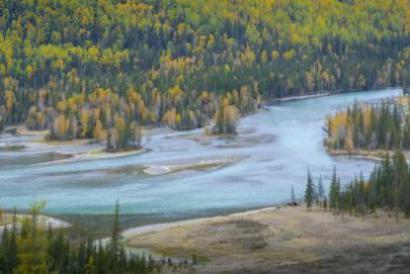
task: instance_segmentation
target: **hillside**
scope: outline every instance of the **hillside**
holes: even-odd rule
[[[91,138],[110,141],[107,148],[113,150],[139,146],[141,131],[140,126],[167,126],[181,130],[202,127],[215,118],[214,133],[234,133],[238,117],[256,110],[264,99],[313,93],[329,90],[354,89],[387,86],[402,86],[409,82],[410,34],[410,9],[406,1],[335,1],[286,0],[238,1],[140,0],[136,1],[116,0],[71,1],[59,0],[34,1],[28,0],[5,0],[0,3],[0,128],[23,123],[30,129],[38,130],[49,129],[51,139],[64,140]]]

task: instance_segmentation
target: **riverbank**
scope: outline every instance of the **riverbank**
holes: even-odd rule
[[[320,97],[329,96],[333,94],[337,94],[338,93],[325,92],[323,93],[314,94],[304,95],[291,96],[280,98],[275,99],[271,102],[285,102],[289,101],[302,100],[316,98]]]
[[[276,98],[269,101],[268,100],[269,104],[277,102],[283,102],[299,100],[310,99],[327,96],[335,95],[343,93],[351,93],[363,91],[366,91],[366,89],[349,89],[347,90],[333,90],[323,91],[311,94],[303,95],[288,96],[281,98]],[[369,90],[374,90],[395,89],[402,89],[402,93],[405,90],[401,87],[373,87]]]
[[[194,253],[200,262],[196,268],[197,273],[330,273],[362,273],[372,270],[376,273],[391,270],[394,274],[409,268],[409,263],[406,257],[410,256],[410,250],[404,246],[410,242],[410,221],[402,218],[398,224],[384,212],[362,218],[347,216],[336,216],[328,212],[319,211],[307,213],[304,207],[281,206],[249,211],[223,216],[142,227],[125,231],[123,235],[128,246],[142,248],[169,256],[191,258]]]
[[[377,161],[381,161],[385,157],[386,153],[390,156],[392,156],[394,152],[385,150],[367,150],[357,149],[353,150],[339,149],[331,149],[327,148],[327,153],[332,156],[345,156],[364,159],[372,160]]]
[[[44,215],[39,215],[37,219],[37,222],[40,227],[44,229],[48,229],[50,227],[54,229],[56,229],[67,228],[71,226],[71,224],[63,220],[57,218]],[[9,227],[13,224],[14,214],[8,213],[2,213],[1,217],[0,218],[0,232],[5,226],[9,226]],[[33,217],[29,214],[25,214],[19,213],[15,215],[17,225],[19,225],[24,219]]]
[[[353,150],[337,149],[327,149],[328,154],[332,156],[344,156],[362,159],[365,159],[375,161],[382,161],[386,155],[386,154],[390,156],[388,157],[393,157],[394,153],[394,151],[390,150],[367,150],[357,149]],[[410,161],[410,152],[408,151],[404,151],[404,154],[407,160]]]

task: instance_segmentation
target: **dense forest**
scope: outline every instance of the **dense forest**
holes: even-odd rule
[[[363,105],[355,104],[351,107],[345,110],[339,112],[332,116],[328,117],[327,124],[327,132],[328,136],[325,142],[329,149],[334,150],[345,150],[352,152],[356,150],[392,150],[399,149],[410,150],[410,96],[403,96],[392,100],[386,100],[380,104],[367,104]]]
[[[189,267],[188,261],[175,263],[170,259],[155,260],[150,256],[128,254],[121,242],[119,220],[119,205],[116,205],[111,237],[107,243],[97,242],[92,236],[71,237],[63,228],[56,231],[50,228],[46,229],[38,223],[39,215],[43,206],[41,203],[33,205],[31,212],[31,216],[17,222],[16,213],[14,215],[12,224],[5,226],[0,239],[0,274],[45,274],[49,273],[70,274],[112,274],[133,273],[137,274],[158,273],[163,270],[167,273],[177,273],[185,268]]]
[[[320,179],[316,185],[310,173],[308,175],[305,194],[305,200],[308,210],[312,209],[315,206],[338,213],[360,214],[361,215],[373,213],[378,209],[382,209],[395,213],[396,221],[400,213],[404,213],[405,217],[410,217],[410,201],[408,198],[410,195],[410,169],[403,152],[397,150],[391,159],[387,154],[380,165],[376,165],[374,170],[370,175],[369,179],[365,180],[362,176],[349,183],[342,185],[338,177],[335,168],[330,183],[328,194],[324,191],[324,186]]]
[[[271,98],[333,90],[361,89],[389,86],[404,86],[409,83],[410,35],[410,9],[407,1],[363,0],[300,0],[296,1],[280,0],[139,0],[135,1],[119,0],[43,0],[1,0],[0,5],[0,128],[23,123],[30,129],[51,131],[48,138],[60,140],[90,138],[108,141],[108,148],[113,150],[139,145],[141,126],[168,126],[175,129],[182,130],[205,126],[214,119],[213,133],[235,133],[238,118],[257,109],[263,101]]]

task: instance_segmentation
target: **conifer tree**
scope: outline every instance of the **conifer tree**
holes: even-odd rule
[[[336,170],[336,168],[334,165],[332,177],[330,185],[329,202],[329,207],[331,210],[335,210],[337,208],[338,204],[339,197],[338,194],[338,182]]]
[[[319,179],[317,188],[317,192],[316,203],[320,206],[321,206],[324,200],[325,196],[325,190],[322,178],[322,176],[320,176]]]
[[[119,220],[120,208],[118,200],[115,205],[115,209],[113,226],[112,230],[110,246],[110,252],[112,272],[114,274],[120,273],[119,261],[120,249],[121,251],[120,244],[120,229]]]
[[[305,193],[305,202],[307,210],[308,211],[310,211],[314,201],[315,193],[315,188],[313,180],[311,176],[310,171],[308,171],[307,178]]]
[[[294,205],[296,204],[296,199],[293,184],[291,187],[291,204]]]

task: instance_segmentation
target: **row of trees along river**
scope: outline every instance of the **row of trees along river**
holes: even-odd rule
[[[361,176],[346,184],[341,184],[340,179],[337,175],[335,167],[332,175],[329,190],[326,194],[321,178],[316,184],[309,171],[306,186],[304,200],[309,211],[313,208],[319,208],[341,214],[346,213],[354,215],[363,215],[373,213],[379,210],[386,210],[389,212],[393,212],[397,222],[400,213],[404,213],[406,217],[410,217],[410,202],[408,198],[410,194],[410,169],[403,152],[397,150],[392,158],[386,155],[380,165],[376,165],[374,170],[370,175],[369,179],[365,179]]]

